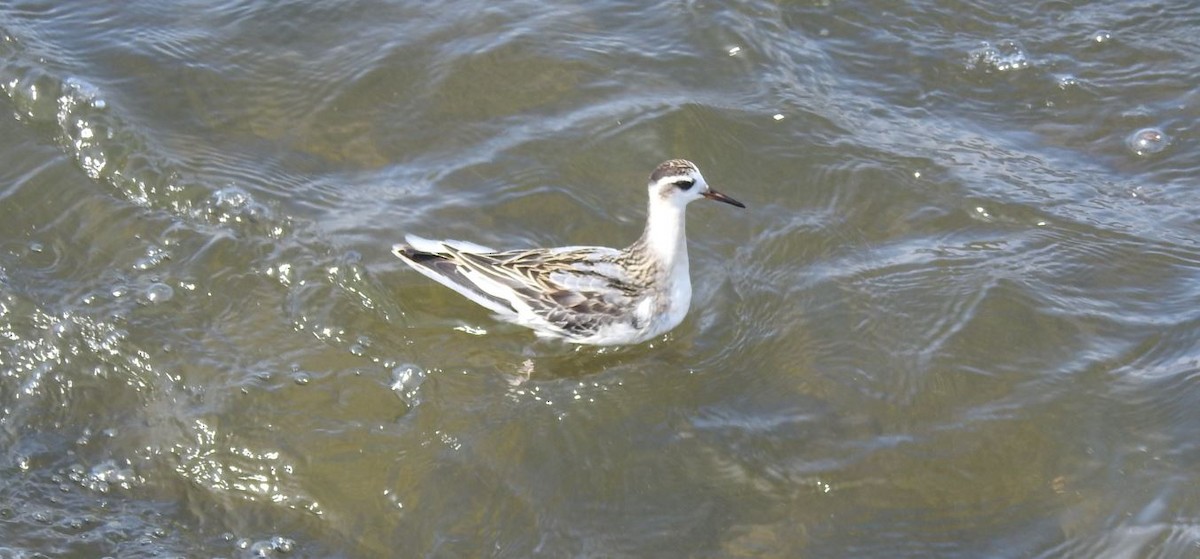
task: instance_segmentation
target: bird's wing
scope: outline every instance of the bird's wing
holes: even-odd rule
[[[434,255],[440,258],[434,264],[440,274],[454,281],[455,285],[438,280],[472,299],[494,310],[497,302],[504,301],[511,313],[521,315],[523,307],[569,337],[584,337],[615,321],[629,320],[636,329],[638,318],[634,311],[646,285],[633,278],[619,262],[620,251],[603,247],[572,247],[495,252],[464,249],[445,241]],[[468,282],[477,293],[467,294],[461,288]],[[412,265],[414,258],[406,258]]]
[[[554,326],[574,336],[586,335],[611,322],[630,317],[637,297],[644,292],[645,286],[631,277],[625,268],[618,263],[620,251],[599,247],[568,247],[559,249],[542,249],[523,251],[511,251],[491,254],[463,253],[459,255],[472,269],[512,289],[522,303]]]

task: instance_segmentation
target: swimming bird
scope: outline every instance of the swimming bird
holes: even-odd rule
[[[417,271],[494,312],[497,319],[532,328],[539,337],[557,338],[576,344],[609,345],[637,344],[675,328],[685,318],[692,297],[685,229],[685,207],[692,201],[705,198],[744,208],[743,204],[711,188],[693,162],[676,158],[660,164],[650,176],[648,186],[649,199],[647,220],[643,235],[626,249],[580,246],[499,251],[472,243],[454,240],[432,240],[406,234],[407,244],[394,244],[392,252]]]

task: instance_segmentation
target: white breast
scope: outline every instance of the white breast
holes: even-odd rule
[[[669,296],[664,314],[661,318],[662,328],[659,332],[664,332],[674,328],[683,321],[689,309],[692,291],[689,277],[685,274],[681,277],[676,277],[668,291]]]

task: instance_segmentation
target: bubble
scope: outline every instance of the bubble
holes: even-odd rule
[[[249,193],[242,189],[234,186],[229,186],[215,192],[212,197],[214,204],[218,207],[233,210],[240,210],[249,205],[251,201],[251,197]]]
[[[295,546],[294,540],[280,536],[275,536],[268,540],[255,542],[245,547],[250,552],[249,557],[266,559],[291,553]]]
[[[397,509],[403,509],[404,505],[399,496],[394,493],[390,492],[389,490],[385,490],[384,493],[385,499],[393,506]]]
[[[170,258],[169,252],[162,248],[157,246],[148,246],[145,252],[145,256],[137,260],[133,267],[140,270],[147,270],[160,264],[164,261]]]
[[[127,463],[123,465],[111,460],[107,460],[96,465],[89,471],[84,471],[80,468],[74,468],[70,474],[71,479],[83,487],[98,493],[108,493],[112,488],[129,489],[135,485],[140,485],[145,480],[137,475]]]
[[[1091,35],[1090,39],[1092,43],[1099,44],[1103,44],[1108,43],[1112,41],[1112,35],[1110,31],[1106,30],[1098,30]]]
[[[269,218],[269,212],[266,207],[258,203],[249,192],[236,186],[228,186],[213,193],[208,203],[207,214],[220,223],[254,221]]]
[[[174,292],[173,288],[166,284],[160,282],[156,282],[149,285],[146,289],[144,295],[146,301],[153,304],[167,301],[173,298]]]
[[[1170,144],[1170,138],[1160,130],[1155,128],[1146,128],[1137,131],[1126,139],[1129,149],[1136,155],[1144,157],[1162,152]]]
[[[295,542],[291,539],[280,536],[276,536],[271,539],[271,546],[277,551],[285,553],[290,553],[295,548]]]
[[[407,364],[398,366],[392,370],[392,382],[390,387],[404,403],[411,407],[417,406],[420,402],[418,389],[427,377],[427,372],[416,365]]]
[[[1031,67],[1031,62],[1027,53],[1022,45],[1018,41],[1006,39],[998,42],[995,46],[987,42],[983,42],[980,47],[970,52],[966,66],[968,70],[977,70],[987,73],[1012,71]]]
[[[87,175],[94,180],[99,180],[107,164],[107,157],[100,149],[92,146],[83,145],[79,145],[78,161]]]
[[[976,206],[973,210],[973,217],[985,221],[993,221],[994,216],[988,209],[982,206]]]
[[[73,95],[80,100],[90,103],[100,100],[100,91],[98,87],[83,79],[78,77],[69,77],[64,81],[65,89],[75,94]]]

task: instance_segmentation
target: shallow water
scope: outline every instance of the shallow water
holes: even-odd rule
[[[1193,557],[1200,553],[1200,220],[1197,213],[1200,4],[1115,2],[914,2],[882,8],[870,2],[625,3],[459,2],[142,2],[8,2],[0,7],[0,363],[0,557]],[[406,232],[505,247],[577,244],[625,245],[641,232],[646,174],[671,156],[696,160],[713,186],[748,204],[748,211],[698,202],[689,209],[694,301],[688,320],[663,339],[629,348],[596,350],[540,341],[411,271],[387,251]]]

